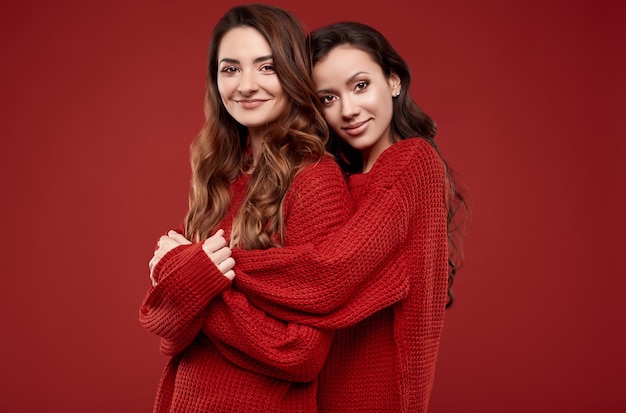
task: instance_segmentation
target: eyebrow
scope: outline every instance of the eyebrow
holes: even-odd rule
[[[345,83],[347,85],[351,84],[354,80],[357,77],[363,74],[365,74],[369,75],[369,72],[361,71],[354,74],[347,79]],[[334,91],[330,89],[320,89],[316,92],[321,93],[331,93]]]
[[[262,56],[258,57],[253,60],[253,63],[257,63],[273,59],[273,55],[265,55],[267,56]],[[240,63],[239,60],[234,59],[230,58],[224,58],[219,61],[220,65],[222,63]]]

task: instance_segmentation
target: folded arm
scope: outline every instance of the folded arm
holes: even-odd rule
[[[348,223],[319,245],[308,244],[301,246],[259,251],[232,250],[236,265],[235,286],[248,295],[251,301],[277,317],[324,328],[340,328],[352,325],[380,310],[403,299],[408,292],[410,277],[398,260],[398,254],[408,235],[409,214],[393,189],[384,189],[371,194]],[[373,208],[387,213],[372,215]]]
[[[282,321],[268,315],[248,302],[245,295],[231,288],[225,291],[209,305],[207,319],[202,330],[208,335],[222,354],[234,363],[246,369],[278,379],[302,382],[307,382],[316,378],[323,367],[334,334],[333,330],[318,329],[295,323]]]
[[[139,321],[149,331],[161,337],[161,352],[165,355],[173,355],[178,353],[188,346],[200,330],[203,323],[208,303],[217,295],[229,287],[231,282],[211,260],[204,250],[202,243],[177,246],[168,252],[158,261],[153,270],[154,278],[159,281],[149,290],[145,299],[140,308]]]
[[[203,330],[227,358],[244,368],[276,378],[295,381],[309,381],[315,378],[320,372],[329,349],[333,334],[332,330],[316,328],[275,318],[251,303],[246,295],[236,289],[232,288],[224,292],[209,305]],[[299,245],[311,242],[319,242],[330,235],[346,222],[352,211],[352,204],[344,178],[334,160],[325,159],[300,172],[293,181],[284,203],[285,230],[283,239],[284,245]],[[298,282],[293,278],[287,282]]]

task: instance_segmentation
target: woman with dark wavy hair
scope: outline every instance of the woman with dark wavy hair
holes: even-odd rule
[[[463,191],[458,188],[454,174],[438,150],[435,142],[436,124],[410,96],[411,78],[409,66],[383,35],[372,27],[357,22],[342,22],[316,30],[310,37],[314,81],[324,108],[324,116],[331,129],[331,142],[345,172],[349,174],[349,186],[359,208],[368,208],[371,215],[389,214],[402,223],[389,236],[405,240],[396,252],[396,259],[402,261],[409,285],[405,298],[355,326],[338,332],[326,365],[321,375],[318,401],[322,412],[361,412],[365,411],[426,412],[433,383],[440,336],[443,327],[444,309],[453,304],[452,283],[461,257],[459,243],[466,207]],[[373,202],[379,189],[392,188],[380,202]]]
[[[231,8],[216,24],[209,45],[206,96],[206,123],[191,147],[192,176],[188,211],[182,232],[170,231],[160,238],[150,265],[152,285],[140,309],[140,321],[145,328],[161,338],[161,352],[171,358],[160,380],[154,412],[316,412],[316,382],[331,342],[332,332],[271,319],[251,306],[230,288],[234,274],[230,247],[250,249],[297,245],[323,239],[349,216],[351,205],[348,190],[338,164],[325,150],[328,131],[308,68],[305,32],[292,13],[273,6],[253,4]],[[217,313],[225,302],[235,306],[242,315],[236,321],[246,322],[249,316],[260,316],[272,321],[263,327],[272,331],[260,344],[250,342],[238,331],[228,332],[228,339],[236,342],[232,346],[199,330],[210,313]],[[254,329],[256,325],[246,325],[243,330]],[[290,343],[288,348],[283,347],[284,339]]]

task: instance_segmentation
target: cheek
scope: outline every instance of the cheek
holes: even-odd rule
[[[387,103],[387,97],[381,93],[370,93],[361,95],[360,103],[361,107],[366,109],[370,112],[377,113],[384,109],[384,108]]]
[[[367,102],[367,106],[371,112],[375,113],[380,120],[387,122],[391,122],[391,118],[393,113],[393,100],[391,96],[391,92],[387,93],[385,91],[368,97],[369,101]]]
[[[339,110],[337,106],[338,105],[336,105],[329,108],[324,108],[323,113],[324,118],[330,127],[336,130],[338,129],[340,118],[341,118]]]
[[[217,83],[217,88],[219,93],[222,98],[226,97],[231,93],[233,88],[233,84],[232,80],[218,78]]]
[[[269,91],[274,96],[278,98],[286,99],[287,98],[286,93],[279,81],[276,79],[272,79],[274,80],[269,80],[265,84],[263,88]]]

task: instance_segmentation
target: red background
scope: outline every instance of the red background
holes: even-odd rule
[[[625,290],[624,191],[626,72],[626,10],[623,2],[536,0],[509,2],[495,0],[382,2],[321,0],[309,2],[272,1],[295,12],[310,29],[342,18],[370,23],[384,32],[412,66],[415,81],[412,93],[439,124],[439,145],[468,188],[473,209],[466,248],[466,264],[456,280],[457,305],[448,313],[430,412],[626,412],[626,374],[623,295]],[[207,43],[215,20],[236,2],[188,0],[152,1],[142,0],[42,1],[2,1],[0,8],[0,158],[1,178],[0,321],[0,410],[7,412],[149,412],[165,360],[158,352],[158,339],[140,328],[137,309],[149,287],[147,265],[157,238],[163,230],[178,225],[186,210],[189,175],[188,145],[203,123],[202,105]]]

